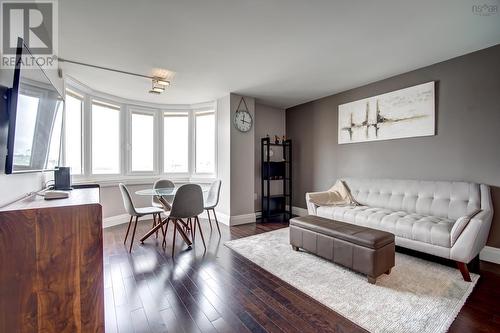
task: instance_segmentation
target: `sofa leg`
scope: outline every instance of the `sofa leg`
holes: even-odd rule
[[[384,273],[388,275],[391,273],[391,268],[390,268]]]
[[[462,262],[458,262],[457,260],[457,266],[461,273],[463,277],[464,281],[471,282],[471,280],[468,268],[467,269],[467,264],[466,264]]]
[[[375,277],[367,276],[367,279],[370,284],[376,284],[376,279]]]
[[[299,247],[292,245],[292,250],[297,251],[299,251]]]
[[[469,270],[469,272],[479,274],[480,272],[480,262],[479,255],[478,255],[468,263],[467,266]]]

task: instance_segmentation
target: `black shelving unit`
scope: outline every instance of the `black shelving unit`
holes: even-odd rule
[[[265,222],[267,218],[279,216],[284,216],[284,218],[291,218],[292,214],[292,144],[291,140],[286,140],[280,143],[275,143],[271,142],[270,138],[266,137],[261,139],[261,185],[262,221]],[[282,193],[278,194],[271,194],[271,182],[282,182]],[[272,147],[277,148],[275,152],[274,160],[271,160],[270,152]],[[277,157],[281,152],[281,158]]]

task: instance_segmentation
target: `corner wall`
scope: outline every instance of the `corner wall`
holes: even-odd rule
[[[261,211],[261,139],[268,135],[272,138],[276,135],[282,136],[285,135],[285,110],[257,103],[255,104],[255,136],[254,152],[255,174],[254,190],[255,192],[255,203],[254,207],[256,212]],[[271,194],[281,193],[282,189],[282,182],[271,182]],[[281,151],[276,151],[277,154],[281,154]]]
[[[492,188],[495,214],[488,242],[489,246],[500,248],[500,44],[492,47],[347,91],[287,109],[286,114],[286,134],[294,141],[293,156],[294,206],[306,207],[304,196],[307,191],[326,190],[337,178],[346,176],[363,177],[439,180],[462,180],[490,184]],[[436,81],[436,101],[437,135],[430,137],[412,138],[373,142],[337,145],[338,105],[411,86],[429,81]]]

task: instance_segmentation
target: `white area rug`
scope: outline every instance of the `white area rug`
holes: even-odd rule
[[[349,270],[313,255],[302,251],[298,252],[292,250],[289,244],[289,229],[286,228],[227,242],[227,246],[283,280],[367,330],[373,332],[426,332],[433,333],[446,332],[475,286],[480,276],[471,273],[472,283],[463,281],[459,270],[396,252],[396,264],[390,275],[384,275],[378,278],[376,285],[369,284],[365,276]]]

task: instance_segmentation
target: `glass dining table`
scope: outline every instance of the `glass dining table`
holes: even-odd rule
[[[166,199],[166,197],[175,197],[175,195],[180,186],[174,186],[176,187],[160,188],[155,188],[139,190],[135,192],[136,195],[145,196],[156,197],[163,207],[166,212],[170,211],[171,207],[170,203]],[[177,223],[177,230],[186,244],[191,247],[192,242],[186,233],[189,228],[188,224],[180,219],[178,220],[174,220],[173,223]],[[168,220],[168,217],[161,221],[151,229],[140,239],[141,243],[142,243],[148,238],[159,231]],[[203,197],[208,191],[208,189],[202,187]]]

